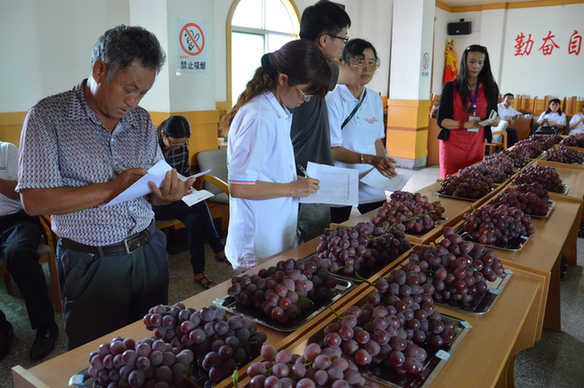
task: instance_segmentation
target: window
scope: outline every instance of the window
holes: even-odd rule
[[[236,0],[232,7],[235,7],[231,22],[231,59],[227,58],[231,63],[231,100],[233,105],[260,64],[261,57],[264,53],[274,51],[290,40],[297,39],[299,28],[299,20],[298,13],[294,5],[289,0]]]

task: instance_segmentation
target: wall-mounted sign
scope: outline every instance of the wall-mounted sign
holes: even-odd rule
[[[201,22],[182,19],[178,19],[178,66],[177,73],[205,73],[207,66],[207,53],[205,49],[205,24]]]

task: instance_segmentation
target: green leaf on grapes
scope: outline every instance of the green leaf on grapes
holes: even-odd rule
[[[238,375],[238,371],[239,370],[235,369],[231,377],[232,377],[232,382],[234,386],[234,387],[238,388],[238,384],[239,380]]]

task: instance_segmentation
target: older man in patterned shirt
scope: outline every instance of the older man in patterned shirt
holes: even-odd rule
[[[52,228],[60,238],[57,255],[66,331],[69,350],[141,318],[154,304],[167,303],[169,275],[164,235],[154,227],[151,204],[162,205],[179,200],[194,181],[180,182],[175,169],[168,172],[160,189],[150,182],[151,194],[107,207],[102,206],[146,174],[146,170],[163,158],[157,139],[157,134],[148,112],[137,105],[150,89],[165,60],[165,55],[156,37],[142,27],[128,27],[122,25],[108,30],[98,40],[92,52],[90,77],[70,90],[41,100],[29,111],[22,130],[19,163],[19,190],[27,214],[52,214]]]

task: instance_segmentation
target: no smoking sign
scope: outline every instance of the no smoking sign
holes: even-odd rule
[[[183,51],[187,54],[193,56],[199,55],[203,51],[205,44],[205,39],[203,31],[197,24],[193,23],[189,23],[184,25],[180,31],[180,45]]]

